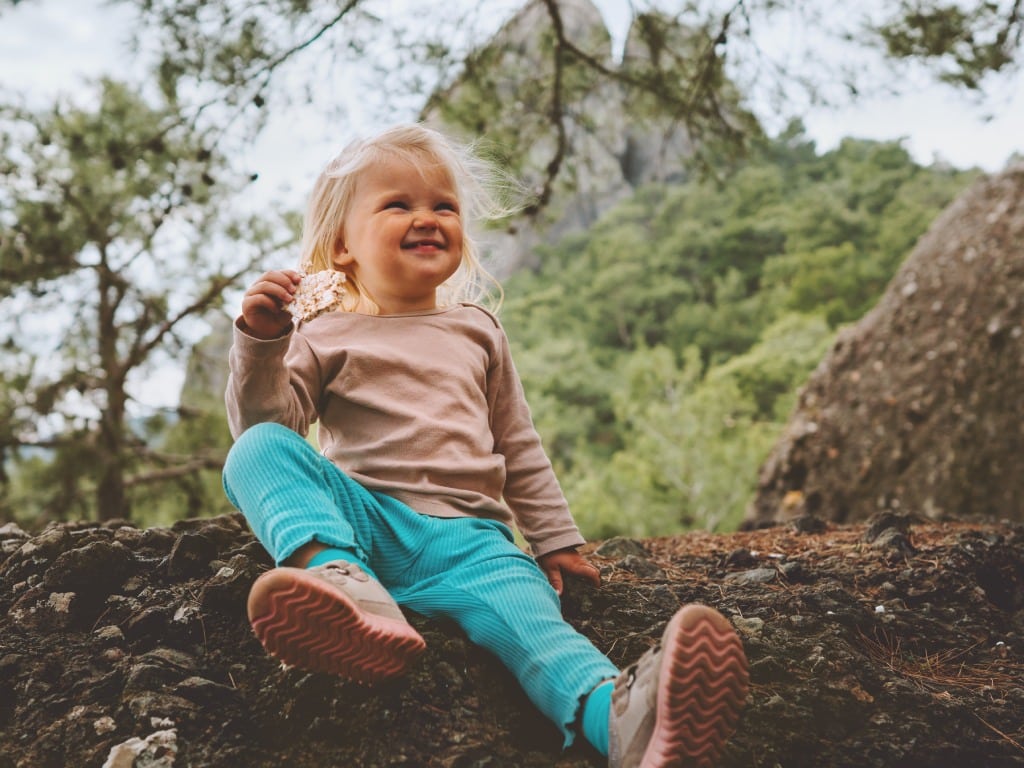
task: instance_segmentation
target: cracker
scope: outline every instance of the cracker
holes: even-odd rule
[[[346,292],[345,288],[346,276],[344,272],[333,270],[324,270],[303,275],[292,301],[286,308],[295,317],[307,322],[317,317],[340,307]]]

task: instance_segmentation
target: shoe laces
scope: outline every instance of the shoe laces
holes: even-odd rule
[[[620,673],[624,683],[625,688],[631,688],[636,681],[638,676],[639,669],[647,664],[652,663],[662,649],[662,645],[659,640],[658,642],[642,654],[639,659],[627,667]]]
[[[344,583],[344,577],[348,577],[356,581],[363,582],[369,582],[369,577],[358,565],[342,561],[326,563],[323,569],[324,575],[336,577],[342,577],[339,582]]]

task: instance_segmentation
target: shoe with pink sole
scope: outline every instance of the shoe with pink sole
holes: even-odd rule
[[[688,605],[678,610],[665,629],[660,643],[621,673],[614,683],[609,730],[609,767],[614,768],[707,768],[716,764],[721,756],[726,742],[734,731],[747,695],[749,681],[748,666],[741,641],[728,620],[712,608],[702,605]]]
[[[270,654],[287,665],[307,670],[338,675],[363,684],[373,684],[402,675],[426,648],[424,639],[407,621],[398,606],[382,585],[355,564],[339,561],[307,569],[285,567],[275,568],[261,575],[253,585],[248,598],[248,617],[257,637]]]

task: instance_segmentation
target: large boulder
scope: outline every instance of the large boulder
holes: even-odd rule
[[[914,248],[876,307],[857,324],[845,330],[803,390],[783,436],[762,467],[757,495],[748,515],[748,526],[812,513],[837,521],[861,520],[881,510],[903,510],[930,518],[1023,518],[1024,502],[1024,165],[1019,165],[977,182],[944,211]]]

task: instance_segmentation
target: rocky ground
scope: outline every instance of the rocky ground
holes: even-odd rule
[[[408,678],[373,690],[280,667],[266,656],[251,634],[243,612],[248,587],[270,561],[237,516],[181,522],[172,529],[139,529],[123,523],[55,525],[32,537],[9,524],[0,530],[0,768],[90,766],[115,768],[391,766],[584,768],[602,763],[585,745],[561,753],[557,731],[532,709],[508,674],[487,654],[469,645],[456,627],[411,617],[429,643],[428,653]],[[678,604],[696,600],[719,607],[741,632],[752,668],[752,695],[725,759],[726,766],[1024,766],[1024,526],[935,523],[888,515],[869,524],[837,527],[806,518],[786,526],[728,535],[695,534],[642,541],[614,540],[589,547],[605,578],[601,589],[572,584],[564,599],[565,616],[619,664],[629,663],[653,642]]]

